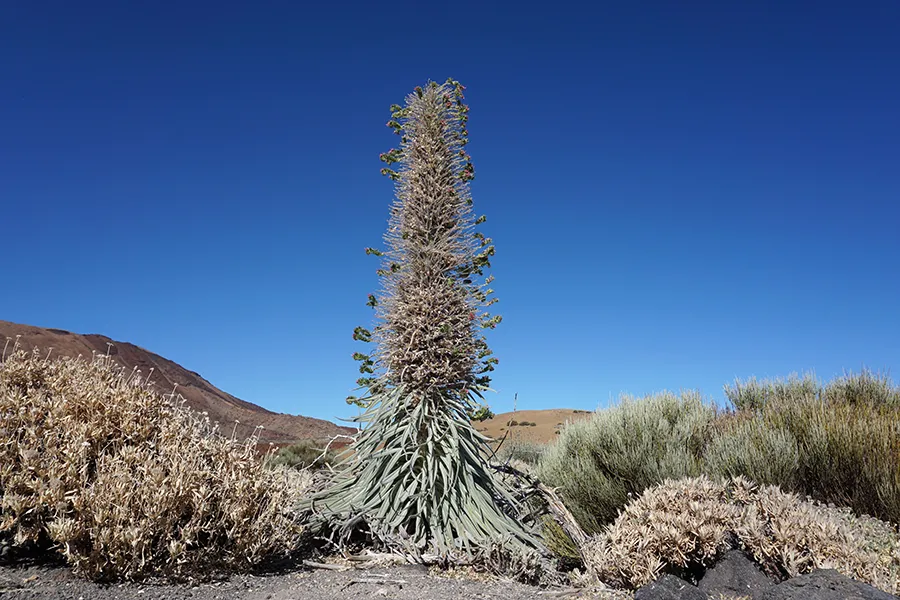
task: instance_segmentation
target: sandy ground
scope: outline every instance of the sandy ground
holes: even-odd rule
[[[523,410],[495,415],[492,419],[473,423],[478,430],[492,438],[500,439],[509,431],[509,439],[545,444],[554,441],[557,436],[556,431],[560,430],[566,422],[571,422],[590,417],[592,413],[567,409],[549,409],[545,410]],[[513,421],[535,423],[535,426],[509,426],[508,422]]]
[[[96,584],[76,577],[65,567],[32,566],[18,567],[0,566],[0,595],[1,599],[95,600],[131,599],[140,600],[232,600],[354,600],[383,598],[401,600],[512,600],[595,597],[586,591],[574,590],[550,590],[497,579],[484,581],[441,574],[433,576],[425,567],[401,566],[343,571],[308,569],[269,575],[235,575],[224,581],[196,585],[184,584]]]

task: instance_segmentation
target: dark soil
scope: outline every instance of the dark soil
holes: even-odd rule
[[[1,599],[96,600],[130,599],[141,600],[238,600],[347,600],[383,598],[401,600],[512,600],[589,597],[586,592],[544,589],[495,578],[481,580],[450,577],[447,573],[431,574],[426,567],[401,566],[343,571],[308,569],[268,575],[235,575],[223,581],[197,584],[165,584],[129,583],[97,584],[75,576],[66,566],[0,566],[0,595]]]

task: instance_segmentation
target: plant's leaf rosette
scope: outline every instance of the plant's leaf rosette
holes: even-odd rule
[[[443,561],[466,560],[496,542],[510,547],[542,548],[541,540],[525,517],[528,509],[495,475],[485,459],[485,437],[470,425],[464,403],[452,398],[415,398],[402,387],[396,387],[371,403],[363,414],[352,420],[366,425],[356,443],[338,460],[343,460],[330,488],[308,500],[303,506],[314,515],[313,520],[330,529],[334,544],[346,547],[355,534],[364,529],[371,543],[422,560],[427,556],[439,556]]]

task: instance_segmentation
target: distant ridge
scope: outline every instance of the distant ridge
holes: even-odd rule
[[[304,416],[276,413],[227,393],[217,388],[197,373],[189,370],[168,359],[130,343],[115,341],[103,335],[73,333],[62,329],[37,327],[0,320],[0,349],[10,337],[10,349],[19,335],[19,348],[29,351],[36,347],[42,352],[52,352],[51,356],[83,357],[89,361],[94,353],[110,355],[117,363],[129,370],[136,368],[155,385],[156,389],[163,393],[169,393],[175,388],[177,393],[185,398],[187,406],[198,412],[206,411],[212,421],[219,421],[221,430],[231,433],[237,419],[236,435],[243,439],[250,437],[258,425],[265,427],[259,433],[260,443],[272,442],[279,446],[303,440],[326,440],[336,435],[356,434],[356,429],[337,425],[329,421]]]

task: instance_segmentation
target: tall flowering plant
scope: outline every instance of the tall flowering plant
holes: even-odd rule
[[[502,320],[489,314],[492,276],[484,276],[495,250],[490,239],[475,230],[486,218],[473,216],[469,184],[474,178],[474,168],[465,147],[468,142],[468,111],[461,84],[450,79],[443,84],[430,82],[407,96],[405,106],[393,105],[388,126],[401,138],[399,146],[379,156],[386,165],[381,172],[395,183],[396,200],[391,207],[384,251],[366,247],[366,253],[382,258],[380,294],[370,294],[368,304],[375,309],[377,324],[372,330],[357,326],[353,338],[374,345],[372,353],[354,353],[363,375],[357,382],[367,393],[347,400],[366,409],[355,421],[365,424],[331,481],[329,487],[310,501],[315,513],[326,518],[344,542],[362,528],[383,545],[419,556],[426,552],[449,558],[461,552],[467,555],[497,543],[540,548],[540,539],[518,516],[521,509],[510,489],[489,469],[487,439],[473,427],[470,416],[490,381],[489,374],[497,363],[483,335]]]

